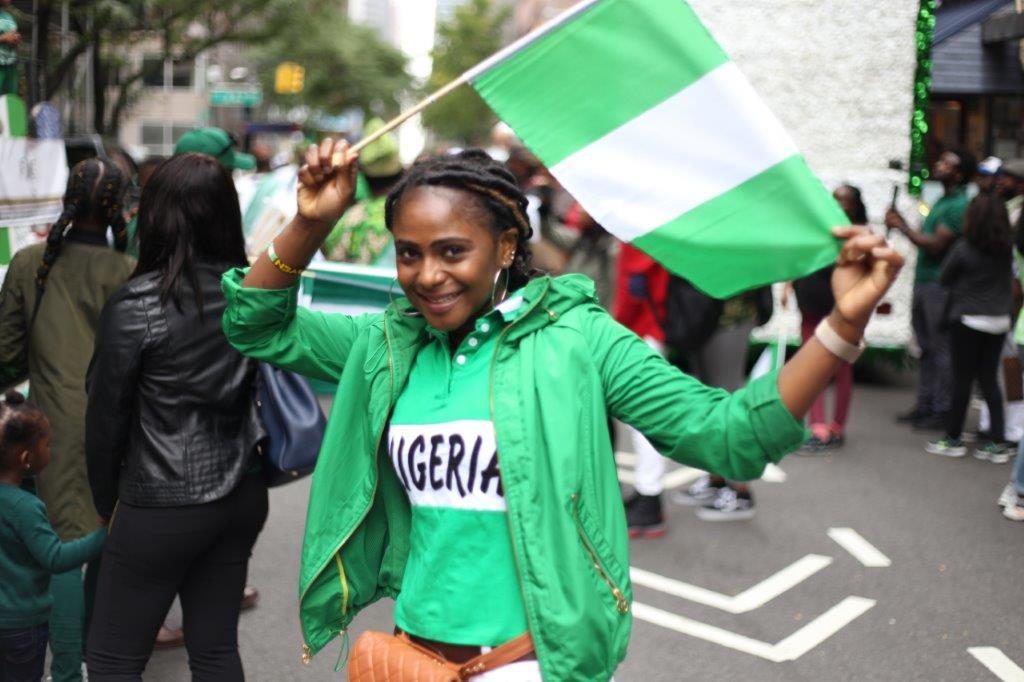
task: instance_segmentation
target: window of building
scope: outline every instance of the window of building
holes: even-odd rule
[[[142,122],[140,132],[141,145],[145,147],[147,156],[172,156],[174,145],[183,134],[194,127],[188,124],[157,122]]]
[[[154,87],[162,87],[164,84],[164,60],[162,57],[148,56],[143,58],[143,66],[142,64],[143,75],[142,79],[145,86]]]
[[[194,60],[176,60],[172,60],[172,87],[179,88],[192,88],[194,81],[195,64]]]
[[[142,144],[147,147],[162,146],[164,143],[164,123],[143,123],[141,126],[141,134],[140,136]]]
[[[171,124],[171,145],[176,144],[180,137],[190,130],[192,130],[193,126],[185,124]]]
[[[143,58],[143,85],[152,87],[192,88],[195,82],[195,60],[166,59],[158,56],[148,56]]]
[[[990,141],[991,153],[1003,159],[1020,157],[1024,140],[1024,98],[1017,96],[996,96],[991,98]]]

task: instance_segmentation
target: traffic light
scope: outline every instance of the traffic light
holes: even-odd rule
[[[304,67],[296,63],[290,62],[283,62],[277,66],[275,73],[275,84],[274,89],[277,94],[296,94],[302,91],[304,86]]]

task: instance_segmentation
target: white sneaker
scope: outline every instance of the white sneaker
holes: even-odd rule
[[[1017,502],[1014,504],[1006,506],[1003,510],[1003,514],[1005,518],[1015,521],[1024,521],[1024,499],[1018,497]]]
[[[734,489],[727,486],[720,489],[712,501],[697,509],[696,514],[701,520],[710,521],[720,521],[745,520],[753,518],[756,512],[756,507],[752,496],[740,497]]]
[[[944,456],[957,458],[965,456],[968,450],[961,440],[947,437],[944,437],[935,441],[928,442],[925,447],[925,450],[930,453]]]
[[[1009,462],[1011,452],[1006,446],[989,441],[981,444],[976,447],[973,454],[975,458],[984,461],[988,461],[997,464],[1004,464]]]
[[[715,486],[711,484],[711,476],[705,474],[699,478],[685,490],[678,490],[672,493],[671,498],[673,502],[681,506],[696,507],[702,506],[712,501],[722,488],[721,486]]]
[[[1001,507],[1005,508],[1016,504],[1018,496],[1013,484],[1007,483],[1000,495],[996,503]]]

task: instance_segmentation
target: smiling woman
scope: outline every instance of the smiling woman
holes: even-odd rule
[[[512,291],[524,285],[528,279],[530,227],[525,214],[526,199],[507,170],[481,151],[471,151],[418,164],[389,195],[386,206],[386,223],[395,236],[398,280],[412,303],[432,327],[452,333],[452,347],[458,346],[480,311],[498,304]]]
[[[593,282],[578,274],[556,278],[528,271],[526,201],[508,171],[481,152],[471,151],[417,164],[387,198],[386,221],[395,236],[398,279],[406,295],[381,313],[354,317],[316,312],[297,306],[297,277],[352,199],[355,164],[346,144],[327,141],[309,150],[299,177],[298,215],[248,271],[236,268],[222,279],[228,303],[222,324],[231,343],[244,354],[338,385],[311,490],[300,579],[300,615],[308,657],[348,628],[355,614],[383,596],[395,598],[395,621],[404,638],[370,637],[355,644],[349,679],[393,665],[386,652],[418,643],[415,655],[437,655],[471,681],[609,680],[625,654],[632,622],[627,532],[607,421],[609,415],[636,427],[664,456],[736,480],[749,480],[803,442],[801,418],[843,359],[852,360],[868,318],[903,262],[882,240],[851,227],[835,232],[844,242],[832,282],[837,307],[789,364],[733,393],[704,385],[674,368],[597,304]]]

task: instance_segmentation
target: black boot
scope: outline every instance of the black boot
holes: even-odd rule
[[[629,533],[630,538],[657,538],[665,535],[665,527],[660,495],[654,496],[648,496],[637,493],[624,503]]]
[[[904,423],[911,424],[930,415],[932,413],[928,410],[924,410],[916,406],[908,412],[896,416],[896,423]]]

